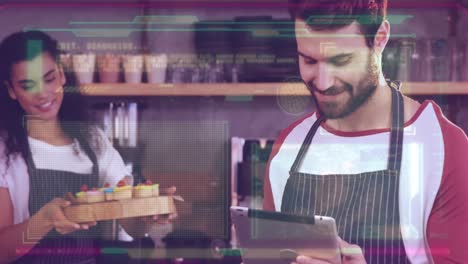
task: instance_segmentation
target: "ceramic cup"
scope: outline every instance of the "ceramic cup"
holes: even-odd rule
[[[100,82],[105,83],[114,83],[118,82],[120,70],[120,61],[121,59],[119,55],[111,54],[103,54],[105,55],[101,55],[97,56],[97,63],[99,75]]]
[[[145,69],[147,74],[148,82],[151,83],[164,83],[166,80],[166,71],[168,62],[168,58],[166,54],[148,54],[150,55],[145,55]]]
[[[71,73],[73,70],[73,65],[72,58],[71,54],[60,54],[60,62],[63,69],[65,73]]]
[[[141,83],[143,70],[143,56],[141,55],[124,55],[122,59],[123,61],[123,65],[125,80],[125,82],[130,83]]]
[[[95,54],[76,54],[72,56],[73,65],[73,69],[75,73],[77,79],[80,84],[85,84],[94,82],[93,81],[93,77],[95,69]]]

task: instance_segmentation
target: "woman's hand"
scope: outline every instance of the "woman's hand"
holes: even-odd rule
[[[79,224],[68,220],[64,214],[63,208],[68,207],[71,203],[68,201],[61,198],[56,198],[51,201],[42,207],[38,212],[47,225],[54,229],[61,234],[67,234],[79,230],[86,230],[90,227],[96,225],[96,222],[91,222]]]
[[[358,245],[350,244],[338,237],[338,239],[341,255],[341,262],[339,258],[331,260],[327,260],[315,259],[305,256],[299,256],[296,258],[296,262],[292,262],[295,264],[340,264],[338,263],[347,264],[365,264],[367,263],[364,257],[362,250]]]

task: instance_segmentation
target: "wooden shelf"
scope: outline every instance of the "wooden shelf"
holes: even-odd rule
[[[177,84],[150,84],[146,83],[138,84],[119,83],[111,84],[106,84],[100,83],[98,84],[89,84],[81,86],[81,91],[88,96],[309,96],[310,94],[303,84],[297,83],[199,83]],[[411,83],[403,83],[402,90],[404,94],[413,95],[459,95],[468,94],[468,82],[415,82]]]

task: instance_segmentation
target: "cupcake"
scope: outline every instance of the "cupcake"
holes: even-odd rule
[[[125,181],[122,180],[118,182],[117,187],[116,187],[112,190],[114,191],[112,195],[113,196],[113,200],[118,200],[131,199],[132,197],[132,186],[128,185],[127,185]]]
[[[104,196],[104,192],[96,188],[89,190],[87,185],[82,185],[81,187],[81,191],[75,194],[77,200],[79,204],[92,203],[102,202],[105,200]]]
[[[86,185],[82,185],[80,189],[81,191],[75,194],[77,202],[81,204],[87,203],[87,194],[86,194],[88,190],[88,186]]]
[[[137,198],[144,198],[148,197],[157,196],[159,195],[159,186],[158,184],[154,184],[149,180],[146,181],[146,182],[138,184],[135,188],[134,186],[134,197]]]
[[[110,185],[111,184],[107,183],[104,186],[104,188],[101,188],[101,189],[105,196],[105,201],[111,201],[113,200],[113,196],[114,190]]]
[[[90,203],[94,203],[101,202],[105,201],[105,197],[104,192],[103,192],[97,188],[94,188],[89,191],[86,192],[87,202]]]

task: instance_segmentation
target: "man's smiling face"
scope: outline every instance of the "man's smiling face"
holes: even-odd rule
[[[337,119],[345,117],[357,110],[374,92],[378,86],[379,68],[374,51],[366,45],[365,38],[356,22],[336,30],[325,30],[317,31],[307,26],[303,20],[296,19],[295,30],[298,49],[300,74],[314,98],[321,113],[328,119]]]

